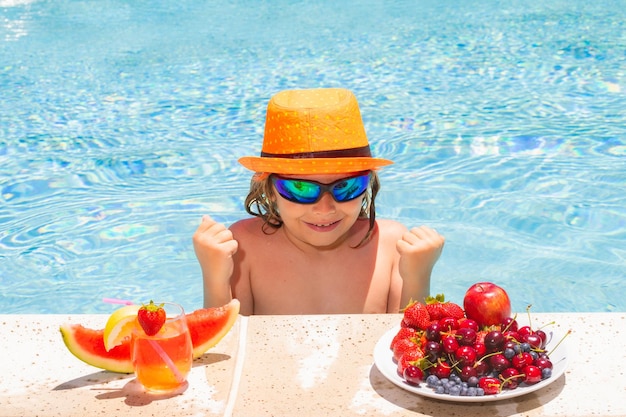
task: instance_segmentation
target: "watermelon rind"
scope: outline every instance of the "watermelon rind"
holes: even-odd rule
[[[240,307],[240,303],[238,299],[233,299],[223,307],[199,309],[187,315],[187,320],[193,347],[193,358],[197,359],[218,343],[232,328],[238,317]]]
[[[60,328],[65,345],[72,354],[84,362],[95,367],[119,373],[134,373],[133,366],[130,357],[130,339],[108,351],[105,350],[103,336],[104,330],[95,330],[87,328],[79,324],[63,324]]]
[[[104,345],[104,329],[96,330],[84,327],[80,324],[62,324],[60,328],[64,344],[73,355],[84,362],[95,367],[117,373],[134,373],[130,355],[130,338],[125,339],[123,343],[106,352]],[[233,299],[222,307],[198,309],[186,315],[193,346],[193,355],[194,359],[198,358],[215,345],[229,332],[238,318],[241,303],[237,299]]]

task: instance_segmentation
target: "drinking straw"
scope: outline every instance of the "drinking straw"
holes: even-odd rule
[[[178,383],[182,383],[185,381],[183,377],[180,372],[166,352],[163,349],[155,340],[147,339],[150,344],[170,369],[173,373]]]
[[[155,341],[151,339],[148,339],[148,342],[159,355],[173,373],[178,383],[184,383],[184,378],[169,356],[159,344]],[[134,303],[132,301],[113,298],[109,298],[105,297],[102,302],[113,304],[133,305]]]
[[[132,305],[135,303],[129,300],[125,300],[113,298],[109,298],[105,297],[102,301],[106,303],[115,304]]]

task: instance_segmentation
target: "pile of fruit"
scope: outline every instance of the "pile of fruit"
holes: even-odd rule
[[[443,295],[427,298],[425,303],[417,302],[410,303],[404,311],[400,329],[393,339],[390,346],[399,375],[410,385],[419,385],[423,383],[437,393],[458,396],[477,396],[497,394],[504,390],[512,390],[521,385],[532,385],[551,377],[553,365],[546,349],[547,334],[542,329],[533,329],[529,326],[519,326],[515,318],[511,316],[511,307],[508,295],[502,288],[492,283],[482,282],[473,285],[466,293],[462,307],[457,304],[445,301]]]

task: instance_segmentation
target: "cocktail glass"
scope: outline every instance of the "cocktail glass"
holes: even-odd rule
[[[174,394],[182,392],[188,387],[187,376],[192,366],[192,343],[184,311],[181,305],[173,303],[162,303],[166,313],[167,319],[160,331],[155,336],[148,336],[140,326],[135,329],[132,336],[131,355],[136,377],[138,381],[148,392],[162,394]]]

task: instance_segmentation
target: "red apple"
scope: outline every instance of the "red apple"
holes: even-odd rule
[[[466,292],[463,303],[466,317],[476,321],[481,327],[499,324],[511,315],[511,306],[509,297],[505,290],[498,286],[490,282],[481,282],[473,285]]]

